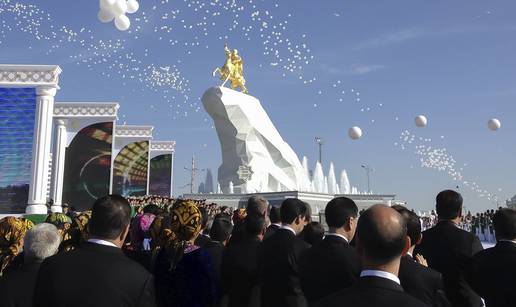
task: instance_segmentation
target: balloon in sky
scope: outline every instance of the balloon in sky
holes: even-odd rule
[[[355,126],[351,128],[350,128],[348,132],[349,137],[354,140],[360,139],[362,135],[362,131],[360,127]]]
[[[123,31],[127,30],[128,29],[130,25],[130,21],[128,17],[125,15],[121,15],[115,18],[115,25],[118,30]]]
[[[501,123],[498,119],[494,118],[493,118],[488,121],[488,128],[493,131],[497,131],[501,127]]]
[[[415,123],[417,127],[426,127],[427,123],[428,122],[426,117],[423,115],[417,115],[415,119]]]
[[[110,22],[114,19],[115,26],[118,30],[123,31],[127,30],[130,26],[130,21],[126,14],[131,14],[136,12],[139,8],[139,4],[137,0],[100,0],[100,10],[97,16],[101,22],[106,23]]]
[[[131,13],[130,14],[137,12],[139,8],[139,3],[135,0],[128,0],[127,3],[127,13]]]
[[[107,10],[103,10],[101,9],[98,13],[98,18],[101,22],[106,23],[111,22],[115,17],[112,13],[112,12]]]

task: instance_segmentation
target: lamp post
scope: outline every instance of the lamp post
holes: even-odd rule
[[[366,164],[362,164],[361,166],[366,172],[367,177],[367,181],[368,193],[371,193],[371,188],[370,173],[375,170],[373,169],[368,165]]]
[[[322,147],[324,143],[323,139],[320,137],[315,137],[315,143],[318,144],[319,150],[319,162],[322,166]]]

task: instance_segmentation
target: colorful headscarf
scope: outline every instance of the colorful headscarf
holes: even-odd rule
[[[186,250],[191,250],[192,245],[191,240],[195,238],[200,233],[202,224],[202,215],[195,202],[188,200],[189,201],[183,200],[176,202],[171,212],[170,219],[170,228],[161,227],[163,235],[166,239],[165,246],[169,256],[170,264],[169,270],[173,271],[181,260]]]
[[[171,221],[170,230],[175,234],[177,241],[188,241],[194,238],[200,233],[202,224],[202,217],[201,213],[196,205],[193,201],[181,201],[172,209],[171,216]]]
[[[61,240],[62,242],[67,240],[71,238],[71,234],[69,233],[70,227],[71,229],[72,222],[71,218],[66,215],[67,214],[56,212],[49,214],[44,222],[52,224],[57,227],[59,235],[61,236]]]
[[[57,212],[53,212],[48,215],[45,221],[47,223],[53,224],[54,225],[58,228],[62,228],[63,225],[67,223],[69,224],[73,223],[72,222],[71,218],[66,215],[67,214]]]
[[[240,208],[235,210],[234,210],[232,219],[234,224],[236,225],[241,223],[244,222],[245,219],[247,215],[246,209],[244,208]]]
[[[6,217],[0,220],[0,273],[4,271],[4,270],[16,256],[20,253],[22,246],[24,237],[27,231],[31,229],[34,225],[30,220],[23,218],[18,218],[10,216],[11,217]]]
[[[89,236],[88,224],[90,219],[91,219],[92,212],[90,211],[86,211],[81,213],[74,218],[74,223],[80,232],[83,240],[88,240]]]

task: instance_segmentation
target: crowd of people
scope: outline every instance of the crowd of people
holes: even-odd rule
[[[234,210],[201,201],[168,198],[152,196],[127,199],[114,194],[98,199],[87,212],[51,213],[44,222],[36,225],[24,218],[8,217],[0,221],[0,306],[128,306],[235,307],[258,306],[268,307],[393,306],[513,306],[516,299],[516,210],[505,208],[475,216],[462,216],[462,197],[458,192],[446,190],[436,196],[435,222],[428,226],[414,211],[399,205],[391,206],[375,205],[360,213],[354,201],[345,197],[335,198],[328,203],[324,212],[327,230],[319,223],[311,220],[310,205],[298,199],[287,199],[278,207],[272,207],[260,196],[251,196],[245,208]],[[482,217],[490,219],[497,242],[495,246],[484,251],[476,232],[462,229],[465,221],[474,225]]]

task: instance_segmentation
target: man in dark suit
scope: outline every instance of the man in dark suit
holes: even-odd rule
[[[87,306],[155,306],[154,285],[152,275],[141,266],[125,256],[120,249],[127,235],[129,229],[131,210],[129,204],[125,198],[117,195],[110,195],[97,200],[92,207],[92,214],[89,224],[90,239],[75,250],[47,258],[41,266],[34,294],[34,306],[49,307],[72,306],[78,307]]]
[[[423,232],[423,237],[420,245],[416,246],[415,253],[420,254],[428,261],[429,267],[441,273],[443,277],[444,286],[447,298],[454,307],[477,307],[482,306],[481,299],[471,288],[466,281],[467,274],[473,255],[482,250],[482,246],[478,238],[473,234],[464,230],[460,229],[458,225],[461,219],[463,198],[459,193],[451,190],[446,190],[439,193],[436,198],[436,209],[438,217],[438,222],[436,226]]]
[[[297,236],[303,229],[309,220],[310,213],[310,209],[309,205],[298,199],[292,199],[283,200],[280,210],[282,225],[280,229],[268,239],[263,242],[260,258],[261,264],[261,305],[264,307],[303,307],[308,305],[302,291],[298,274],[298,260],[301,253],[310,246]]]
[[[496,246],[477,253],[473,258],[472,273],[472,287],[479,295],[485,299],[487,307],[515,306],[516,300],[516,210],[507,208],[504,208],[497,211],[493,218],[493,221],[497,242]]]
[[[219,279],[220,275],[222,256],[224,248],[229,240],[233,227],[229,216],[220,215],[214,218],[210,232],[210,236],[211,240],[202,247],[210,254],[215,273],[217,278]]]
[[[343,306],[366,307],[388,306],[405,307],[422,307],[426,305],[408,294],[404,293],[397,276],[399,268],[401,255],[407,252],[410,246],[409,240],[406,236],[407,231],[404,219],[393,209],[383,205],[375,205],[366,210],[360,217],[357,228],[357,251],[361,260],[363,269],[357,282],[351,287],[335,293],[323,299],[316,304],[317,307],[332,307]]]
[[[280,208],[278,207],[271,207],[270,210],[269,215],[271,224],[268,226],[265,235],[264,239],[266,239],[270,237],[281,227]]]
[[[221,287],[226,298],[228,307],[260,307],[259,276],[259,272],[258,261],[259,249],[265,233],[265,218],[260,215],[248,215],[245,220],[246,225],[245,229],[247,233],[242,239],[227,247],[223,254],[221,273]]]
[[[207,229],[208,228],[209,216],[207,210],[204,208],[200,208],[201,216],[202,220],[201,221],[201,232],[197,238],[195,240],[194,245],[199,246],[197,247],[202,247],[207,244],[210,240],[210,236],[204,233]]]
[[[391,208],[396,210],[404,219],[407,225],[407,235],[412,245],[406,255],[402,256],[400,264],[399,274],[399,278],[404,291],[430,306],[438,307],[451,306],[446,297],[441,274],[417,262],[413,256],[413,252],[416,245],[420,243],[422,238],[421,231],[421,223],[417,214],[402,206],[396,205]],[[420,257],[418,254],[416,257]]]
[[[17,268],[10,272],[0,278],[0,306],[5,307],[32,307],[33,292],[36,282],[39,269],[41,264],[44,259],[57,253],[59,246],[61,240],[57,229],[54,225],[47,223],[43,223],[35,226],[27,232],[24,238],[24,262],[21,268]]]
[[[329,231],[323,241],[307,250],[301,254],[299,265],[301,285],[306,298],[309,304],[311,304],[330,294],[349,287],[358,279],[360,272],[360,265],[358,257],[354,248],[348,244],[354,238],[358,217],[358,209],[353,200],[345,197],[339,197],[331,200],[327,205],[325,209],[325,216]]]

